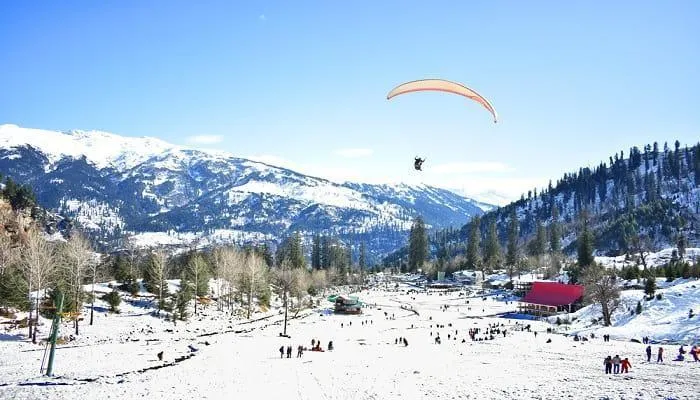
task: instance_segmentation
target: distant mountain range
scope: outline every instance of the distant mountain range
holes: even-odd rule
[[[370,255],[377,256],[392,251],[405,243],[413,218],[421,215],[429,226],[436,229],[462,225],[472,217],[495,207],[440,188],[423,185],[375,185],[356,183],[339,183],[219,152],[189,149],[152,138],[135,138],[95,131],[77,131],[61,132],[24,128],[13,125],[0,125],[0,173],[32,187],[41,206],[70,218],[99,239],[106,249],[114,248],[126,232],[135,233],[135,239],[143,245],[165,244],[182,245],[197,237],[205,242],[277,242],[293,231],[299,231],[307,238],[316,233],[335,236],[353,246],[364,240]]]

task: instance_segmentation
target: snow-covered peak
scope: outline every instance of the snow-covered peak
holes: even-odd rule
[[[29,145],[38,149],[48,156],[51,161],[56,161],[66,156],[77,158],[85,156],[87,160],[98,168],[113,167],[120,169],[133,167],[155,155],[168,151],[180,150],[179,147],[155,138],[145,137],[138,138],[121,136],[101,131],[87,131],[75,130],[64,132],[18,127],[20,126],[7,124],[8,125],[0,125],[0,147],[9,148]]]

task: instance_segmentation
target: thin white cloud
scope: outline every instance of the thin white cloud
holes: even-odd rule
[[[533,177],[520,177],[500,176],[492,177],[470,176],[460,176],[447,179],[441,179],[437,177],[426,183],[449,189],[466,196],[472,198],[489,203],[499,205],[505,205],[520,198],[521,195],[534,188],[540,189],[545,185],[546,179]]]
[[[334,151],[335,155],[346,158],[359,158],[368,157],[373,154],[373,150],[366,148],[346,148],[342,149],[338,149]]]
[[[259,20],[264,21],[266,21],[266,17],[265,14],[262,14],[258,16]]]
[[[379,174],[373,169],[368,171],[350,167],[331,167],[327,165],[300,163],[273,154],[262,154],[245,157],[251,160],[265,163],[274,166],[286,168],[307,175],[317,177],[340,183],[348,181],[350,182],[376,184],[394,184],[403,183],[411,185],[418,185],[423,184],[443,188],[483,202],[502,206],[520,198],[521,194],[536,187],[541,189],[547,180],[543,178],[531,177],[515,177],[510,174],[483,176],[473,172],[494,172],[509,171],[513,169],[502,163],[462,163],[444,164],[439,173],[433,170],[438,166],[433,166],[420,173],[413,171],[412,165],[406,167],[406,171],[392,173],[388,172]]]
[[[206,145],[222,143],[224,139],[224,135],[195,135],[187,137],[187,142],[197,144],[204,144]]]
[[[446,163],[434,165],[429,169],[434,173],[443,175],[446,174],[465,174],[474,173],[497,172],[508,172],[514,170],[506,164],[499,162],[454,162],[452,163]]]

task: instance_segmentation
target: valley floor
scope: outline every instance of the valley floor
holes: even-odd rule
[[[497,318],[494,314],[514,309],[516,304],[490,299],[460,297],[456,294],[404,294],[374,290],[359,294],[362,300],[372,305],[360,316],[327,315],[319,310],[303,313],[287,326],[291,339],[279,337],[282,316],[273,311],[268,319],[246,324],[241,321],[231,322],[210,308],[188,323],[173,324],[132,310],[118,316],[101,314],[94,327],[84,327],[80,339],[56,351],[55,378],[42,377],[39,371],[44,347],[16,341],[0,341],[0,399],[117,399],[130,398],[167,399],[424,399],[700,399],[700,363],[670,361],[676,352],[676,346],[665,346],[667,360],[663,363],[647,363],[644,358],[645,345],[623,341],[604,342],[598,338],[579,343],[561,334],[547,334],[543,322]],[[493,340],[473,342],[466,335],[470,328],[485,328],[490,323],[504,324],[508,336],[499,335]],[[618,354],[631,360],[632,368],[629,374],[607,375],[603,373],[603,357]],[[320,339],[324,350],[332,339],[334,351],[318,352],[306,351],[300,359],[296,357],[297,345],[311,347],[311,339]],[[280,359],[279,347],[290,345],[295,349],[291,359]],[[142,372],[138,370],[174,362],[175,358],[188,355],[192,357],[166,367]],[[529,323],[538,334],[516,329]],[[408,346],[394,344],[398,337],[407,338]],[[205,332],[238,331],[197,337]],[[164,350],[164,362],[158,362],[155,354]],[[443,343],[435,344],[434,337],[439,333]],[[445,328],[437,329],[435,324],[444,324]],[[189,344],[198,350],[192,353]]]

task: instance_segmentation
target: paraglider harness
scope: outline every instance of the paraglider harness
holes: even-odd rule
[[[422,165],[425,160],[415,156],[414,165],[415,170],[422,171]]]

